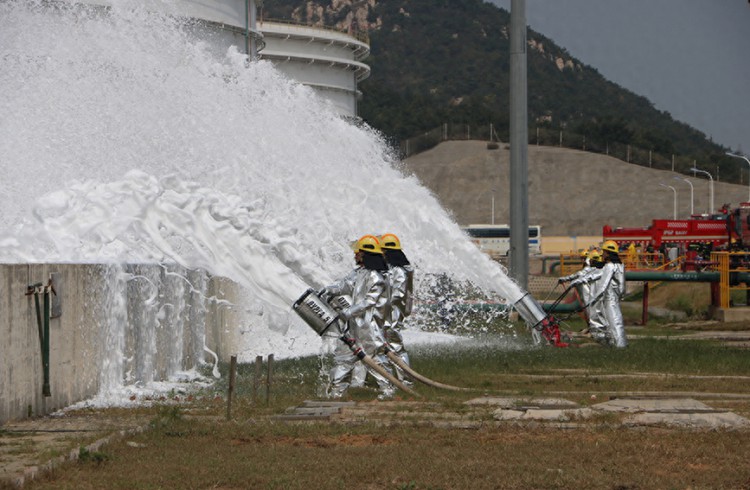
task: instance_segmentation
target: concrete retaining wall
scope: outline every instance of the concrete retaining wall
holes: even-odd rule
[[[101,390],[136,383],[163,380],[180,371],[192,369],[206,361],[213,362],[215,358],[204,349],[210,349],[223,362],[236,352],[238,318],[234,305],[242,290],[237,284],[222,278],[213,278],[201,271],[188,271],[178,266],[75,264],[0,264],[0,422],[47,414],[98,394]],[[50,396],[42,396],[43,374],[41,349],[34,294],[27,295],[29,285],[37,283],[49,284],[50,279],[57,294],[52,296],[51,318],[49,322],[50,356]]]

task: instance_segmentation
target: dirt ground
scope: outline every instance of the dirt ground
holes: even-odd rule
[[[91,453],[118,437],[139,432],[147,428],[150,417],[134,411],[118,411],[106,412],[90,410],[81,410],[73,412],[63,412],[50,416],[7,423],[0,428],[0,488],[22,486],[24,481],[32,480],[38,475],[69,461],[78,459],[83,447]]]

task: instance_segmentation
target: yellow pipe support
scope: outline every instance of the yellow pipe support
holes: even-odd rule
[[[726,253],[712,253],[712,261],[717,262],[717,267],[720,276],[719,285],[719,306],[722,308],[729,308],[730,302],[729,279],[729,255]]]

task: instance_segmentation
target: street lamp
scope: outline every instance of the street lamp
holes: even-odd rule
[[[726,155],[737,158],[744,159],[750,166],[750,159],[747,157],[743,155],[734,154],[730,152],[726,152]],[[750,182],[749,184],[749,192],[750,190]],[[750,202],[750,198],[749,196],[748,202]]]
[[[491,204],[491,224],[494,225],[495,223],[495,189],[491,189],[492,193]]]
[[[691,208],[690,215],[691,217],[694,213],[694,187],[691,181],[685,178],[679,177],[674,177],[675,180],[682,180],[688,183],[690,187],[690,202]]]
[[[708,214],[710,215],[714,210],[714,192],[713,179],[710,173],[706,171],[698,169],[695,167],[689,169],[694,172],[702,173],[708,176],[710,180],[710,186],[709,191],[710,199],[709,210]]]
[[[671,189],[672,190],[674,195],[673,204],[673,219],[677,221],[677,193],[676,189],[672,186],[669,186],[662,183],[659,183],[660,186]]]

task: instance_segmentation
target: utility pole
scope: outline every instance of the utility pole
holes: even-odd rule
[[[709,209],[708,214],[709,216],[715,211],[714,206],[714,183],[712,175],[708,172],[694,167],[689,169],[695,173],[701,173],[705,175],[709,178]]]
[[[528,230],[529,226],[528,211],[528,163],[527,82],[527,56],[525,0],[511,0],[510,34],[510,248],[509,255],[510,275],[522,289],[528,290],[528,273],[529,265]]]
[[[675,188],[676,187],[665,185],[667,184],[659,183],[659,185],[666,188],[671,189],[674,195],[673,198],[673,220],[677,220],[677,214],[678,216],[677,207],[677,192]]]
[[[685,178],[678,177],[674,177],[675,180],[682,180],[686,182],[690,187],[690,216],[691,218],[694,213],[694,187],[691,181]]]

